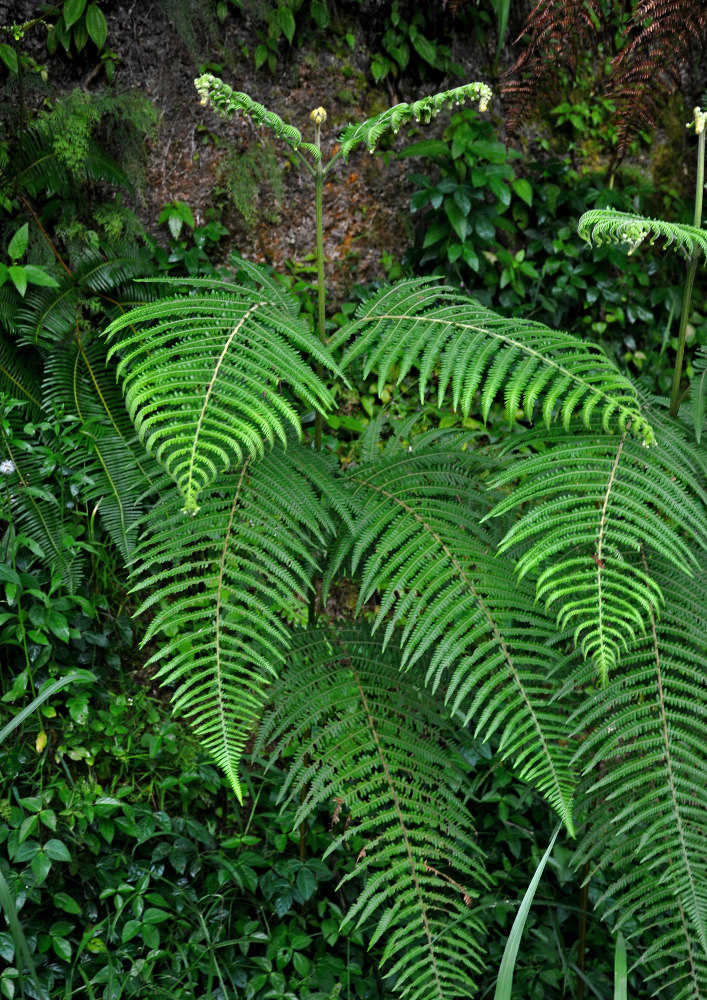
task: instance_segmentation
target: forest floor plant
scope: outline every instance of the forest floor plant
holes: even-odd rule
[[[361,142],[372,152],[383,134],[469,98],[488,104],[488,88],[473,83],[346,127],[326,165],[320,148],[324,109],[313,110],[314,143],[247,96],[207,74],[196,82],[202,101],[228,116],[241,111],[289,144],[314,179],[318,289],[317,331],[301,319],[299,303],[255,264],[239,262],[244,281],[181,278],[172,295],[133,309],[108,327],[127,407],[141,442],[167,473],[134,553],[134,581],[150,619],[144,641],[158,644],[159,676],[241,797],[240,761],[258,726],[255,748],[288,764],[283,797],[300,824],[315,808],[329,807],[334,837],[328,855],[362,841],[355,866],[342,881],[360,886],[345,923],[377,921],[370,943],[383,943],[383,969],[398,993],[413,1000],[476,996],[483,987],[485,916],[474,900],[491,890],[471,812],[464,800],[464,745],[470,734],[495,744],[497,757],[544,796],[577,846],[574,864],[601,891],[598,907],[641,979],[666,998],[707,996],[707,852],[705,848],[705,605],[705,457],[678,416],[644,394],[595,346],[528,320],[499,316],[467,296],[427,278],[398,281],[367,300],[331,337],[327,337],[322,230],[322,179]],[[381,413],[366,426],[343,468],[324,433],[338,383],[375,374],[379,394],[387,382],[416,387],[420,408],[398,423]],[[651,232],[694,256],[707,248],[702,229],[603,213],[581,224],[596,236],[639,242]],[[451,409],[496,423],[500,396],[510,426],[497,445],[474,431],[422,425]],[[354,610],[338,599],[345,587],[356,593]]]

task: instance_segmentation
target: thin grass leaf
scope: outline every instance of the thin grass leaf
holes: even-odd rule
[[[521,903],[504,950],[493,1000],[511,1000],[514,969],[520,943],[532,902],[546,864],[553,848],[560,829],[558,824],[549,845],[540,861]]]
[[[619,931],[617,935],[615,954],[614,977],[614,1000],[627,1000],[627,965],[626,944],[623,934]]]

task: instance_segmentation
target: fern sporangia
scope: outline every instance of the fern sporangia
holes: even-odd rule
[[[175,702],[225,769],[239,796],[239,759],[267,708],[259,744],[291,761],[286,794],[300,806],[298,819],[339,799],[351,820],[331,848],[345,851],[355,829],[366,841],[346,893],[362,878],[347,918],[375,926],[374,939],[386,940],[386,970],[402,993],[411,998],[470,997],[479,978],[481,928],[467,901],[486,882],[463,801],[463,777],[447,762],[459,728],[491,742],[496,752],[541,793],[581,845],[579,856],[607,873],[603,907],[621,925],[645,976],[668,974],[656,987],[694,999],[707,989],[704,943],[704,738],[703,627],[690,633],[704,589],[706,459],[686,442],[682,423],[666,417],[597,347],[534,323],[499,316],[458,292],[425,279],[406,280],[375,294],[327,341],[324,319],[321,178],[330,165],[314,158],[319,314],[316,334],[299,317],[296,301],[254,265],[243,263],[239,280],[180,279],[171,296],[133,309],[109,327],[123,392],[140,439],[168,475],[134,554],[134,579],[151,619],[147,639],[165,638],[155,657],[162,681],[176,686]],[[395,427],[373,419],[345,464],[322,454],[322,427],[336,395],[324,379],[362,370],[380,385],[403,381],[420,392],[421,409]],[[468,433],[417,428],[442,406],[491,421],[504,403],[514,449],[478,447]],[[637,241],[644,233],[678,242],[696,259],[700,233],[630,218],[612,231]],[[355,580],[361,629],[348,621],[335,628],[326,603],[341,576]],[[394,117],[385,113],[348,134],[369,146]],[[254,105],[222,92],[225,113]],[[258,105],[254,114],[277,131],[279,125]],[[324,111],[314,110],[316,149]],[[313,410],[316,414],[312,441],[303,440]],[[220,88],[214,80],[203,83],[208,96]]]
[[[371,944],[384,939],[384,971],[404,998],[416,999],[473,996],[484,964],[479,946],[484,926],[472,907],[475,897],[490,884],[474,837],[472,818],[460,804],[458,792],[466,777],[453,755],[458,730],[441,703],[420,687],[413,673],[400,673],[400,651],[394,638],[385,648],[365,626],[354,629],[304,631],[294,638],[284,673],[273,694],[274,709],[264,717],[256,746],[276,746],[277,756],[292,756],[284,800],[298,803],[297,822],[340,799],[348,819],[335,830],[329,853],[350,850],[350,841],[364,838],[355,869],[341,883],[363,880],[363,889],[344,919],[372,925]]]

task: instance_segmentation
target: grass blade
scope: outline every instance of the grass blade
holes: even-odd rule
[[[5,740],[7,736],[42,704],[56,692],[71,682],[96,682],[95,674],[85,670],[76,670],[55,681],[47,687],[27,706],[11,719],[9,723],[0,731],[0,745]]]
[[[620,930],[617,935],[615,954],[614,981],[614,1000],[627,1000],[627,962],[626,945],[625,940]]]
[[[513,977],[518,950],[527,918],[536,890],[560,829],[558,824],[548,847],[540,861],[533,877],[526,891],[511,929],[504,951],[500,967],[494,996],[494,1000],[511,1000]]]

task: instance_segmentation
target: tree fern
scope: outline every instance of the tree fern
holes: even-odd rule
[[[295,303],[286,308],[261,293],[241,287],[192,279],[190,284],[198,288],[206,285],[214,290],[182,299],[170,299],[140,307],[115,320],[107,330],[109,336],[144,323],[151,323],[148,342],[142,329],[126,338],[109,353],[121,352],[117,373],[123,378],[126,404],[143,443],[178,483],[186,510],[196,510],[198,494],[222,472],[238,464],[246,457],[259,456],[278,439],[285,444],[287,426],[299,430],[299,416],[286,395],[281,394],[281,383],[293,387],[306,403],[320,411],[333,401],[323,382],[298,353],[305,349],[324,366],[337,370],[332,358],[297,317]]]
[[[363,840],[355,868],[342,882],[363,880],[361,891],[344,919],[362,925],[375,921],[370,943],[384,939],[383,967],[402,996],[412,1000],[472,996],[483,965],[479,944],[484,927],[472,908],[473,898],[489,884],[473,834],[473,822],[458,799],[465,776],[454,756],[455,728],[441,704],[419,687],[413,674],[400,675],[398,645],[392,640],[385,649],[364,627],[353,629],[305,631],[294,636],[285,671],[273,694],[274,709],[262,722],[257,745],[275,745],[277,756],[292,757],[284,796],[298,804],[297,823],[322,805],[343,814],[328,853],[351,849],[350,842]]]
[[[594,660],[604,684],[631,638],[646,632],[665,601],[660,588],[643,567],[641,554],[644,549],[659,553],[681,571],[691,576],[698,570],[700,549],[707,550],[707,525],[703,513],[707,495],[703,487],[705,468],[700,456],[685,443],[683,429],[654,410],[650,415],[658,443],[646,449],[625,431],[618,439],[602,435],[598,422],[588,433],[582,428],[556,429],[524,435],[523,447],[532,449],[530,455],[518,458],[511,468],[493,478],[494,485],[501,488],[521,477],[511,494],[494,508],[494,515],[522,507],[524,512],[501,541],[499,551],[512,552],[519,543],[524,544],[515,564],[521,578],[542,568],[536,584],[538,598],[556,613],[560,628],[572,628],[584,655]]]
[[[319,154],[323,110],[315,109],[314,165],[319,305],[317,338],[299,318],[297,302],[253,265],[243,265],[243,283],[196,278],[165,286],[173,295],[118,316],[108,330],[127,407],[140,440],[173,480],[149,515],[133,563],[149,622],[146,641],[162,637],[159,678],[176,687],[175,707],[189,718],[240,794],[238,761],[271,697],[276,707],[261,731],[260,741],[293,758],[286,793],[300,804],[299,819],[333,798],[342,799],[352,819],[331,850],[346,850],[355,831],[366,839],[356,867],[365,884],[348,917],[363,924],[376,917],[374,940],[387,937],[386,966],[398,989],[414,1000],[472,993],[479,968],[478,930],[466,908],[467,878],[483,883],[467,818],[456,795],[461,781],[445,749],[457,724],[498,743],[500,756],[539,790],[574,835],[578,766],[592,785],[578,818],[587,830],[578,857],[609,869],[605,911],[611,920],[615,903],[626,935],[641,927],[650,970],[668,967],[681,995],[697,996],[705,981],[703,790],[697,787],[705,701],[699,673],[707,644],[695,631],[681,655],[676,636],[691,625],[703,600],[705,458],[598,348],[535,323],[498,316],[454,290],[423,279],[403,281],[372,296],[328,342],[325,325],[321,199],[323,173],[360,142],[369,147],[416,108],[405,105],[344,131],[341,147],[325,167]],[[323,416],[335,403],[324,373],[339,377],[355,365],[377,376],[379,393],[389,381],[416,385],[424,412],[432,401],[489,421],[501,399],[509,419],[546,425],[512,434],[517,450],[469,449],[469,434],[414,429],[415,414],[395,428],[376,418],[342,466],[320,456]],[[586,233],[600,239],[663,237],[693,257],[704,250],[702,230],[603,214],[584,220]],[[210,77],[199,79],[201,95],[227,115],[243,109],[301,152],[302,135],[257,103]],[[355,614],[368,618],[368,627],[315,628],[320,578],[324,605],[341,572],[361,586]],[[303,411],[316,411],[313,448],[301,444]],[[680,940],[674,957],[654,924],[664,918]],[[450,100],[447,93],[424,105],[430,113]],[[653,770],[660,784],[657,808],[651,800]],[[594,685],[595,661],[605,686]]]

